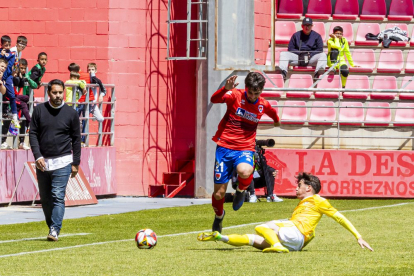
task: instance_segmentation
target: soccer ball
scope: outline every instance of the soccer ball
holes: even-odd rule
[[[139,249],[151,249],[155,247],[157,243],[157,237],[155,233],[155,232],[150,229],[142,229],[136,234],[135,239],[136,244]]]

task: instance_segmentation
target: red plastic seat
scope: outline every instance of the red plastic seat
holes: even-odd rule
[[[312,76],[307,74],[293,74],[290,76],[288,88],[307,88],[311,87],[313,83]],[[293,91],[287,91],[286,93],[286,97],[289,98],[309,98],[312,96],[313,92]]]
[[[413,17],[414,9],[412,0],[392,0],[389,10],[388,16],[388,20],[403,21],[411,21]]]
[[[361,20],[383,20],[385,19],[386,11],[386,5],[385,0],[364,0],[364,1],[361,12],[360,17]]]
[[[346,19],[355,20],[358,18],[359,10],[359,5],[358,0],[337,0],[335,6],[335,10],[333,15],[333,19],[339,19],[343,20]]]
[[[407,59],[406,64],[405,71],[406,75],[408,73],[414,73],[414,50],[410,50],[407,55]]]
[[[377,70],[377,72],[382,73],[399,73],[402,71],[404,63],[403,59],[403,55],[401,50],[382,50],[380,54]]]
[[[386,23],[385,29],[391,28],[398,27],[402,30],[407,32],[407,37],[409,33],[408,31],[408,27],[407,24],[403,23],[388,23],[387,25]],[[392,41],[390,45],[391,46],[395,46],[402,47],[407,46],[405,45],[409,42],[403,41]]]
[[[401,89],[404,90],[414,90],[414,80],[412,81],[406,86],[407,82],[413,77],[411,76],[405,76],[402,81],[400,90]],[[413,101],[414,99],[414,92],[412,93],[400,93],[399,95],[399,99],[402,100],[409,100]]]
[[[394,124],[394,126],[414,126],[414,103],[398,103],[397,107],[402,107],[408,109],[396,109]]]
[[[279,9],[277,13],[277,18],[279,18],[300,19],[303,13],[303,1],[301,0],[280,0],[279,3]]]
[[[333,32],[334,27],[339,26],[341,26],[343,29],[343,37],[345,37],[348,41],[349,45],[350,44],[354,41],[353,38],[354,37],[353,32],[352,24],[348,22],[332,22],[332,23],[329,30],[329,34],[332,34]]]
[[[359,102],[342,102],[340,106],[341,106],[339,113],[339,121],[341,125],[353,125],[357,126],[362,125],[363,120],[364,116],[364,109],[362,108],[354,108],[357,107],[363,107],[363,103]]]
[[[332,8],[331,1],[329,0],[309,0],[308,7],[306,15],[306,17],[309,17],[313,19],[329,19],[332,13]]]
[[[313,101],[309,122],[309,124],[314,125],[331,125],[336,119],[336,113],[333,102],[323,101],[315,101],[314,103]],[[318,108],[314,106],[322,106],[333,107],[331,108]]]
[[[263,97],[275,97],[279,98],[282,96],[282,92],[278,91],[266,91],[266,88],[275,88],[275,86],[270,82],[268,78],[275,84],[277,88],[282,88],[284,87],[284,83],[283,76],[280,74],[266,74],[265,78],[266,80],[265,87],[264,85],[264,90],[261,95]]]
[[[365,121],[365,125],[368,126],[388,126],[388,125],[391,120],[391,109],[372,108],[368,108],[367,111]],[[385,102],[369,102],[367,107],[390,107],[389,103]]]
[[[286,51],[287,51],[287,48],[275,48],[275,66],[279,66],[280,54],[281,52]],[[266,60],[266,65],[271,65],[271,48],[269,48],[267,53]]]
[[[312,30],[316,32],[321,35],[322,39],[325,44],[326,40],[326,35],[325,26],[323,22],[313,22],[313,25]]]
[[[373,50],[371,49],[355,49],[352,54],[352,59],[353,57],[354,64],[359,66],[361,67],[350,67],[350,72],[357,72],[372,73],[375,67],[375,54]]]
[[[273,119],[268,116],[269,115],[263,114],[259,122],[261,124],[272,124],[274,123]],[[268,100],[268,101],[277,112],[278,110],[277,105],[277,101],[273,100]]]
[[[374,77],[373,85],[372,89],[397,89],[397,84],[396,77],[392,76],[378,76],[378,75]],[[396,93],[371,93],[370,97],[372,98],[370,99],[392,100],[396,97]]]
[[[295,22],[291,21],[276,21],[275,24],[275,43],[278,44],[288,44],[290,40],[292,35],[296,32],[296,29]]]
[[[329,75],[320,80],[320,81],[317,86],[317,88],[331,89],[334,90],[342,88],[340,77],[339,75]],[[315,94],[315,98],[333,98],[337,99],[338,98],[340,93],[338,92],[322,92],[316,91]]]
[[[345,89],[370,89],[370,85],[368,76],[362,75],[350,75],[347,80]],[[343,94],[343,98],[345,99],[349,98],[354,99],[367,99],[369,94],[368,92],[344,92]]]
[[[355,41],[355,45],[370,45],[375,46],[379,45],[379,41],[377,40],[366,40],[365,36],[367,33],[378,34],[381,32],[379,23],[360,23],[358,27],[358,28]]]
[[[306,102],[302,101],[286,101],[284,105],[287,106],[293,106],[291,107],[283,107],[283,110],[281,119],[281,123],[284,124],[304,124],[307,118]]]

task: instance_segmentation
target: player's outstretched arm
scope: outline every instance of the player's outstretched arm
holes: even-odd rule
[[[226,82],[225,87],[226,90],[231,90],[238,86],[239,83],[237,82],[236,84],[237,75],[235,75],[230,77],[229,77]]]
[[[366,241],[361,238],[363,237],[360,237],[357,241],[361,247],[362,248],[367,248],[371,251],[374,251]]]

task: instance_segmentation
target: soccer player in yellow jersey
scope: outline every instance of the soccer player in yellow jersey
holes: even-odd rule
[[[373,251],[369,244],[365,241],[350,221],[329,203],[328,200],[318,195],[321,188],[321,184],[319,178],[309,173],[303,172],[296,176],[298,185],[296,189],[297,198],[301,200],[293,212],[292,217],[288,220],[274,220],[255,227],[256,235],[240,235],[236,234],[228,235],[223,235],[216,231],[211,233],[200,233],[197,238],[200,241],[221,241],[234,246],[250,245],[265,252],[270,252],[287,253],[290,251],[300,251],[315,237],[315,229],[323,214],[332,218],[353,234],[361,248],[367,248]]]

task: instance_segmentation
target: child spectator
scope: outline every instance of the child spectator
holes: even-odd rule
[[[31,118],[29,111],[28,104],[30,97],[30,89],[27,78],[25,77],[27,69],[27,59],[21,59],[19,65],[14,73],[13,82],[15,91],[16,99],[16,104],[18,112],[21,111],[26,119],[25,124],[26,128],[20,128],[20,134],[24,134],[28,132],[30,124]],[[31,148],[24,143],[25,136],[20,136],[19,138],[20,140],[19,149],[23,149],[27,150]]]
[[[27,44],[27,38],[24,36],[18,36],[16,46],[10,49],[11,52],[15,54],[15,62],[13,67],[13,71],[17,71],[18,69],[22,54],[22,51],[26,48]]]
[[[91,84],[98,84],[100,89],[99,98],[98,96],[96,87],[93,87],[92,90],[94,95],[95,101],[95,103],[97,98],[98,98],[98,102],[97,100],[98,103],[102,103],[103,102],[103,98],[106,94],[106,90],[101,81],[101,80],[96,77],[97,70],[97,66],[96,63],[89,63],[87,66],[87,70],[90,75],[91,80]]]
[[[46,70],[45,65],[46,67],[47,61],[47,54],[44,52],[42,52],[38,54],[37,64],[29,71],[27,75],[28,77],[27,79],[31,88],[34,89],[40,88],[39,87],[41,83],[41,80]]]
[[[11,40],[9,36],[5,35],[1,37],[1,47],[0,58],[4,58],[8,62],[7,67],[3,75],[2,79],[6,88],[6,92],[4,96],[5,100],[9,101],[12,114],[12,121],[16,128],[21,128],[17,116],[17,111],[15,95],[13,85],[13,81],[12,68],[14,64],[15,60],[15,55],[10,50],[11,44]]]
[[[86,83],[84,80],[80,80],[80,74],[76,72],[72,71],[70,73],[70,79],[65,82],[65,86],[67,84],[77,85],[79,87],[75,87],[67,86],[66,89],[66,103],[68,103],[68,105],[73,105],[69,103],[74,103],[78,101],[81,95],[85,94],[86,92]],[[73,99],[73,95],[75,95],[75,99]]]

